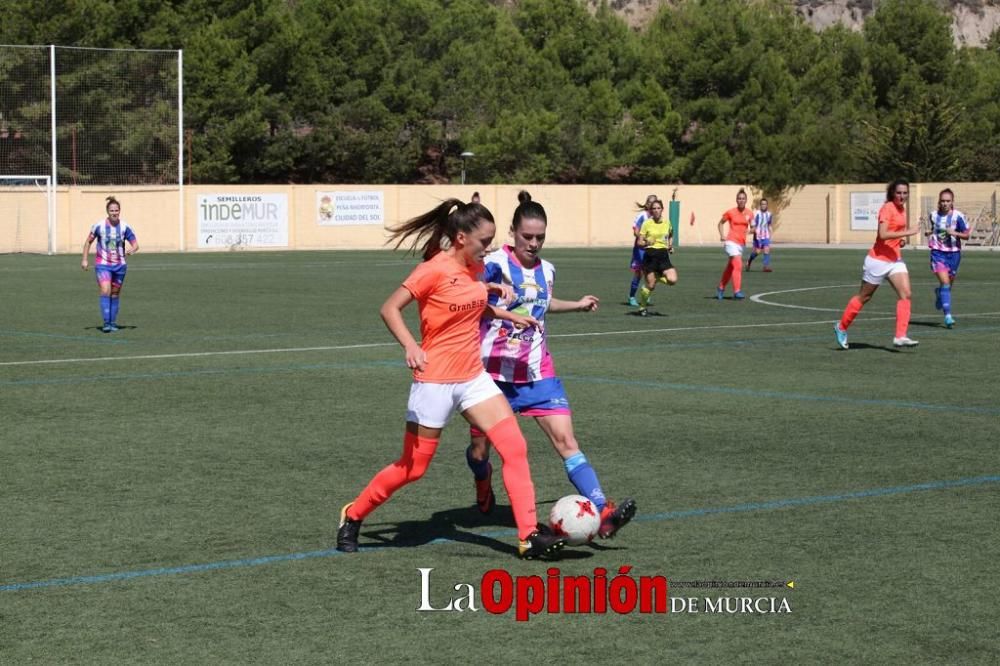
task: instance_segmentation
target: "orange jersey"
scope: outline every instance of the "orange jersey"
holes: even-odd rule
[[[433,383],[458,383],[472,380],[484,371],[480,353],[479,323],[487,304],[487,287],[479,278],[482,267],[466,267],[444,252],[440,252],[432,258],[418,265],[402,284],[418,302],[421,333],[421,346],[428,358],[424,372],[414,371],[414,380]]]
[[[723,219],[729,222],[729,229],[726,238],[727,241],[731,241],[741,245],[746,245],[746,235],[748,227],[752,219],[752,211],[747,207],[741,212],[738,207],[734,207],[723,213]]]
[[[905,209],[898,209],[892,201],[885,203],[880,209],[878,215],[879,224],[885,223],[887,231],[893,232],[904,231],[907,226]],[[883,261],[892,262],[900,261],[901,257],[900,249],[902,238],[896,238],[885,240],[877,237],[873,246],[867,255]]]

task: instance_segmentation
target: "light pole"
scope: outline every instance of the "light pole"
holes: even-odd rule
[[[466,164],[467,160],[475,156],[473,152],[469,151],[463,151],[460,155],[462,160],[461,183],[463,186],[466,182]]]

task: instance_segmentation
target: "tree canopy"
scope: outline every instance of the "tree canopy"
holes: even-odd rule
[[[768,191],[810,182],[913,180],[1000,180],[1000,152],[994,139],[1000,131],[1000,36],[994,35],[983,48],[956,48],[948,18],[932,0],[884,0],[859,34],[838,26],[816,33],[781,0],[689,0],[663,9],[643,31],[632,31],[603,2],[591,13],[580,0],[521,0],[513,4],[474,0],[56,0],[7,0],[0,43],[184,50],[185,127],[190,131],[192,181],[218,183],[419,183],[456,181],[461,171],[463,150],[476,153],[467,163],[469,179],[478,182],[621,183],[749,183]],[[8,85],[17,67],[0,61],[0,83]],[[8,119],[25,109],[0,109]]]

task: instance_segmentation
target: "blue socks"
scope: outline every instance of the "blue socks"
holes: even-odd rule
[[[946,315],[951,315],[951,289],[950,285],[942,285],[938,290],[941,308]]]
[[[631,283],[629,297],[634,298],[639,286],[640,281],[640,277],[634,277]]]
[[[749,267],[752,262],[758,255],[754,250],[750,255],[747,262],[747,266]],[[766,260],[765,258],[765,262],[766,264]]]
[[[466,449],[466,458],[468,466],[471,469],[476,480],[482,480],[486,479],[489,473],[489,462],[488,455],[485,460],[479,461],[476,460],[471,457],[471,446]]]
[[[603,509],[607,501],[599,482],[595,471],[589,463],[583,453],[580,452],[563,461],[569,479],[580,494],[588,498],[597,506],[598,510]]]
[[[770,255],[771,254],[767,253],[762,256],[764,256],[763,260],[763,264],[765,267],[769,267],[770,263]]]
[[[563,461],[569,479],[579,494],[588,498],[597,506],[598,510],[603,509],[607,501],[598,479],[595,471],[589,463],[584,454],[580,452]],[[478,461],[471,457],[471,446],[466,451],[466,461],[476,480],[482,480],[486,478],[489,472],[489,460]]]
[[[120,297],[110,297],[110,322],[117,322],[117,318],[119,309]]]
[[[112,300],[110,296],[100,295],[100,304],[103,320],[106,323],[110,323],[112,320],[111,309],[112,311],[111,300]]]

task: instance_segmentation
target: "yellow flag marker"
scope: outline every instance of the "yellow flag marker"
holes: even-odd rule
[[[793,581],[789,581],[786,583],[786,587],[794,589],[795,587],[795,582]]]

